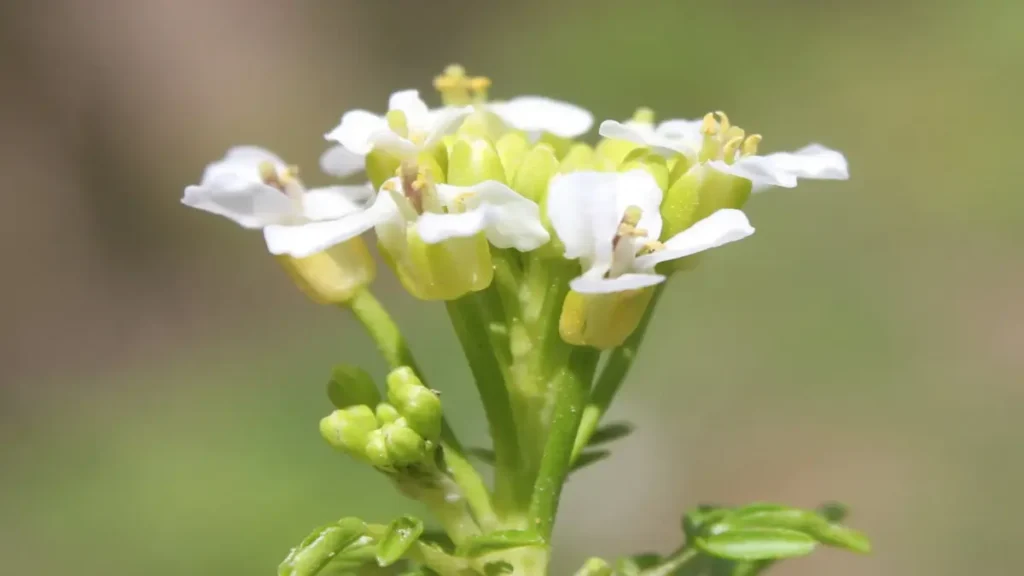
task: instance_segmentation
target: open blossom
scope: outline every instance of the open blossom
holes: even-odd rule
[[[748,180],[752,183],[754,193],[772,187],[794,188],[800,178],[845,180],[849,177],[847,161],[841,153],[818,144],[812,144],[793,152],[775,153],[763,156],[756,154],[762,137],[756,134],[747,136],[744,130],[731,124],[725,113],[718,112],[697,120],[667,120],[655,128],[650,115],[643,115],[625,123],[609,120],[602,123],[599,130],[603,137],[626,140],[647,147],[667,156],[682,154],[693,164],[708,167],[720,172]]]
[[[565,258],[580,259],[584,273],[570,282],[570,288],[579,293],[601,294],[639,289],[655,285],[666,279],[653,270],[658,263],[684,257],[747,237],[754,232],[745,215],[740,210],[721,210],[661,243],[658,239],[662,228],[662,220],[659,209],[662,199],[662,191],[652,176],[644,171],[637,170],[623,173],[579,172],[557,176],[551,181],[548,198],[548,213],[556,233],[565,247]]]
[[[329,239],[345,217],[360,212],[372,195],[372,189],[367,186],[333,186],[306,190],[298,178],[297,170],[273,153],[258,147],[244,146],[230,149],[224,158],[207,166],[199,184],[186,187],[182,204],[226,217],[247,228],[263,229],[268,248],[272,254],[287,254],[297,257],[309,256],[333,245]]]
[[[321,158],[321,167],[325,172],[339,176],[347,176],[363,169],[366,155],[375,148],[383,149],[401,160],[413,159],[419,152],[427,150],[440,143],[443,136],[456,128],[459,121],[472,111],[466,107],[447,107],[431,111],[420,97],[417,90],[402,90],[391,95],[387,114],[379,115],[363,110],[352,110],[344,114],[339,125],[325,135],[326,139],[336,142],[340,145],[328,150]]]

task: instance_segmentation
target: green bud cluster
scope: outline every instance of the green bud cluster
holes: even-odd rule
[[[320,433],[331,446],[384,471],[396,472],[420,465],[429,465],[440,439],[442,408],[437,394],[424,386],[412,369],[404,366],[393,371],[387,377],[387,402],[382,402],[379,393],[368,374],[359,369],[350,367],[337,367],[334,372],[329,387],[329,396],[338,409],[320,421]]]

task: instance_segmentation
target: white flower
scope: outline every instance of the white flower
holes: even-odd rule
[[[664,281],[665,277],[653,271],[658,263],[684,257],[747,237],[754,232],[745,215],[739,210],[720,210],[661,244],[657,240],[661,232],[662,222],[659,210],[662,199],[662,191],[652,176],[644,171],[637,170],[624,173],[581,172],[559,175],[551,180],[548,196],[548,214],[556,233],[564,245],[566,259],[580,259],[584,273],[570,282],[570,286],[575,292],[598,294],[624,291],[652,286]]]
[[[335,244],[332,240],[340,229],[351,225],[345,219],[361,211],[374,192],[369,186],[335,186],[306,190],[296,176],[295,170],[274,154],[262,148],[246,146],[231,148],[224,158],[207,166],[199,185],[187,186],[182,199],[183,204],[226,217],[246,228],[263,230],[270,253],[305,257],[321,251]]]
[[[724,113],[718,112],[697,120],[668,120],[654,128],[650,121],[635,120],[624,123],[609,120],[601,123],[600,132],[603,137],[627,140],[650,148],[666,156],[671,156],[677,153],[685,155],[690,161],[752,182],[754,193],[773,187],[795,188],[799,178],[845,180],[849,178],[847,161],[841,153],[818,144],[812,144],[794,152],[775,153],[763,156],[756,155],[761,135],[747,136],[743,130],[731,124]]]
[[[420,238],[428,244],[437,244],[449,239],[470,237],[483,232],[489,242],[497,248],[514,248],[520,251],[531,251],[549,241],[549,235],[541,223],[538,205],[497,181],[486,181],[470,186],[436,185],[436,197],[429,197],[429,191],[417,198],[421,191],[412,191],[418,183],[404,183],[397,177],[386,182],[369,212],[377,229],[382,245],[393,253],[401,253],[404,249],[409,227],[415,227]]]
[[[562,138],[574,138],[589,131],[593,123],[593,118],[589,111],[572,104],[539,96],[520,96],[504,102],[496,101],[485,104],[486,109],[494,113],[510,126],[527,133],[533,140],[546,132]]]
[[[413,159],[420,151],[428,149],[439,143],[444,136],[455,128],[460,120],[472,110],[468,107],[447,107],[431,111],[420,98],[417,90],[406,90],[393,93],[389,100],[389,113],[382,116],[363,110],[352,110],[344,114],[339,125],[325,135],[326,139],[337,142],[340,146],[329,149],[321,158],[321,167],[327,173],[339,176],[348,176],[363,169],[366,155],[375,148],[383,149],[401,159]]]

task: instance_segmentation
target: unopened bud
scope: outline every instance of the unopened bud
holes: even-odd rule
[[[522,132],[514,131],[506,134],[496,141],[495,147],[505,172],[505,181],[511,183],[515,181],[516,174],[523,162],[529,150],[530,146],[526,137]]]
[[[391,423],[399,419],[401,416],[395,407],[387,403],[381,403],[377,405],[375,413],[377,421],[379,422],[381,426]]]
[[[366,457],[374,467],[384,469],[389,469],[393,467],[388,453],[385,436],[382,430],[378,429],[371,432],[367,438],[364,447]]]
[[[320,433],[330,445],[336,449],[344,451],[356,457],[366,457],[364,449],[370,434],[377,429],[378,424],[373,412],[368,406],[358,405],[335,411],[320,421]]]
[[[405,419],[401,418],[381,429],[384,437],[388,456],[393,466],[404,467],[415,464],[423,460],[427,453],[424,439],[417,432],[410,428]]]
[[[560,163],[558,170],[559,173],[568,173],[576,171],[589,170],[595,169],[594,161],[595,153],[593,148],[586,144],[579,143],[573,145],[568,151]]]
[[[333,369],[331,378],[328,384],[328,395],[332,403],[339,409],[346,408],[350,406],[361,405],[374,406],[380,402],[380,394],[371,376],[362,368],[352,365],[339,365]]]
[[[559,162],[552,147],[547,144],[537,144],[525,156],[514,178],[512,187],[518,193],[544,207],[549,181],[558,172]]]
[[[587,560],[580,569],[576,572],[575,576],[611,576],[613,572],[612,568],[604,559],[594,557]]]
[[[401,367],[391,372],[387,379],[388,395],[389,401],[405,419],[409,427],[425,439],[435,441],[440,437],[442,413],[441,401],[434,392],[426,388],[409,367]]]
[[[661,155],[651,152],[647,152],[643,149],[637,149],[630,153],[618,167],[618,172],[627,172],[632,170],[641,169],[651,174],[662,190],[664,190],[668,187],[669,177],[669,171],[666,159]]]
[[[451,147],[448,163],[447,184],[459,186],[469,186],[492,179],[506,184],[505,171],[497,151],[488,139],[483,138],[459,137]]]

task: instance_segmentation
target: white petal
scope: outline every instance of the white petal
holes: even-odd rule
[[[599,134],[604,138],[624,140],[644,146],[648,146],[648,140],[653,134],[653,128],[640,124],[632,122],[623,123],[613,120],[604,120],[599,127]]]
[[[337,142],[354,154],[365,156],[372,148],[371,137],[376,133],[387,128],[386,118],[364,110],[354,110],[345,113],[342,117],[339,125],[325,136],[326,139]]]
[[[365,156],[352,152],[343,146],[338,145],[328,149],[321,156],[319,161],[322,171],[326,173],[340,178],[344,178],[365,170]]]
[[[380,130],[371,135],[370,140],[372,146],[385,151],[401,159],[413,159],[422,148],[409,140],[398,135],[390,130]]]
[[[486,227],[489,216],[487,206],[461,213],[455,214],[423,213],[417,221],[417,229],[422,240],[430,245],[452,238],[468,237],[482,232]]]
[[[286,254],[298,258],[307,257],[355,237],[393,216],[386,205],[375,202],[369,209],[353,213],[340,219],[315,222],[298,225],[277,225],[269,226],[264,229],[264,235],[269,251],[274,255]],[[378,198],[387,195],[381,194]]]
[[[750,180],[754,187],[765,187],[776,186],[790,188],[797,186],[797,178],[783,167],[767,157],[757,156],[745,156],[739,158],[732,164],[717,160],[706,162],[707,166],[721,172]]]
[[[427,136],[422,146],[424,148],[429,148],[440,142],[444,136],[455,130],[466,116],[472,112],[472,107],[467,106],[465,107],[447,107],[436,110],[430,112],[427,131]]]
[[[849,177],[848,164],[845,158],[841,153],[818,144],[812,144],[792,153],[776,153],[767,155],[766,158],[798,178],[847,180]]]
[[[238,182],[233,181],[227,186],[218,185],[224,178],[214,178],[210,184],[186,187],[181,203],[188,206],[226,217],[246,228],[254,229],[286,221],[294,216],[296,207],[292,200],[275,188],[259,183],[254,183],[244,186],[237,186]]]
[[[755,233],[743,211],[731,209],[723,209],[716,212],[666,241],[664,249],[637,258],[635,263],[638,270],[652,270],[657,263],[685,257],[744,238]]]
[[[557,175],[550,181],[547,202],[548,216],[555,231],[565,247],[565,257],[569,259],[583,259],[587,267],[597,264],[607,265],[611,262],[612,244],[621,216],[617,210],[617,174],[591,171],[582,171]]]
[[[585,294],[596,294],[618,292],[643,288],[656,285],[664,281],[665,277],[659,274],[635,274],[631,273],[612,278],[594,278],[586,276],[577,277],[570,282],[570,288],[577,292]]]
[[[408,127],[411,130],[429,131],[430,117],[430,113],[427,106],[420,97],[417,90],[404,90],[393,93],[389,100],[389,110],[399,110],[405,114]]]
[[[313,221],[336,219],[367,208],[366,204],[373,195],[373,188],[368,184],[356,186],[335,186],[308,190],[302,197],[303,211],[306,218]]]
[[[212,184],[216,180],[218,186],[229,186],[235,188],[243,188],[255,183],[262,183],[259,166],[264,162],[270,162],[279,170],[286,167],[285,162],[275,154],[263,148],[252,146],[239,146],[229,149],[224,158],[208,165],[205,170],[201,181],[202,185]]]
[[[498,115],[507,123],[520,130],[528,132],[548,132],[563,138],[574,138],[588,131],[593,123],[593,116],[586,110],[569,103],[538,96],[521,96],[505,102],[496,102],[488,105],[488,109]]]
[[[681,153],[690,157],[696,157],[702,147],[703,139],[700,129],[703,124],[703,119],[694,120],[674,119],[661,123],[655,131],[659,140],[656,145]]]
[[[488,180],[469,187],[438,185],[438,194],[445,206],[452,210],[485,208],[485,230],[489,242],[499,248],[514,248],[520,251],[528,251],[536,249],[550,240],[550,236],[541,221],[539,206],[502,183]]]

